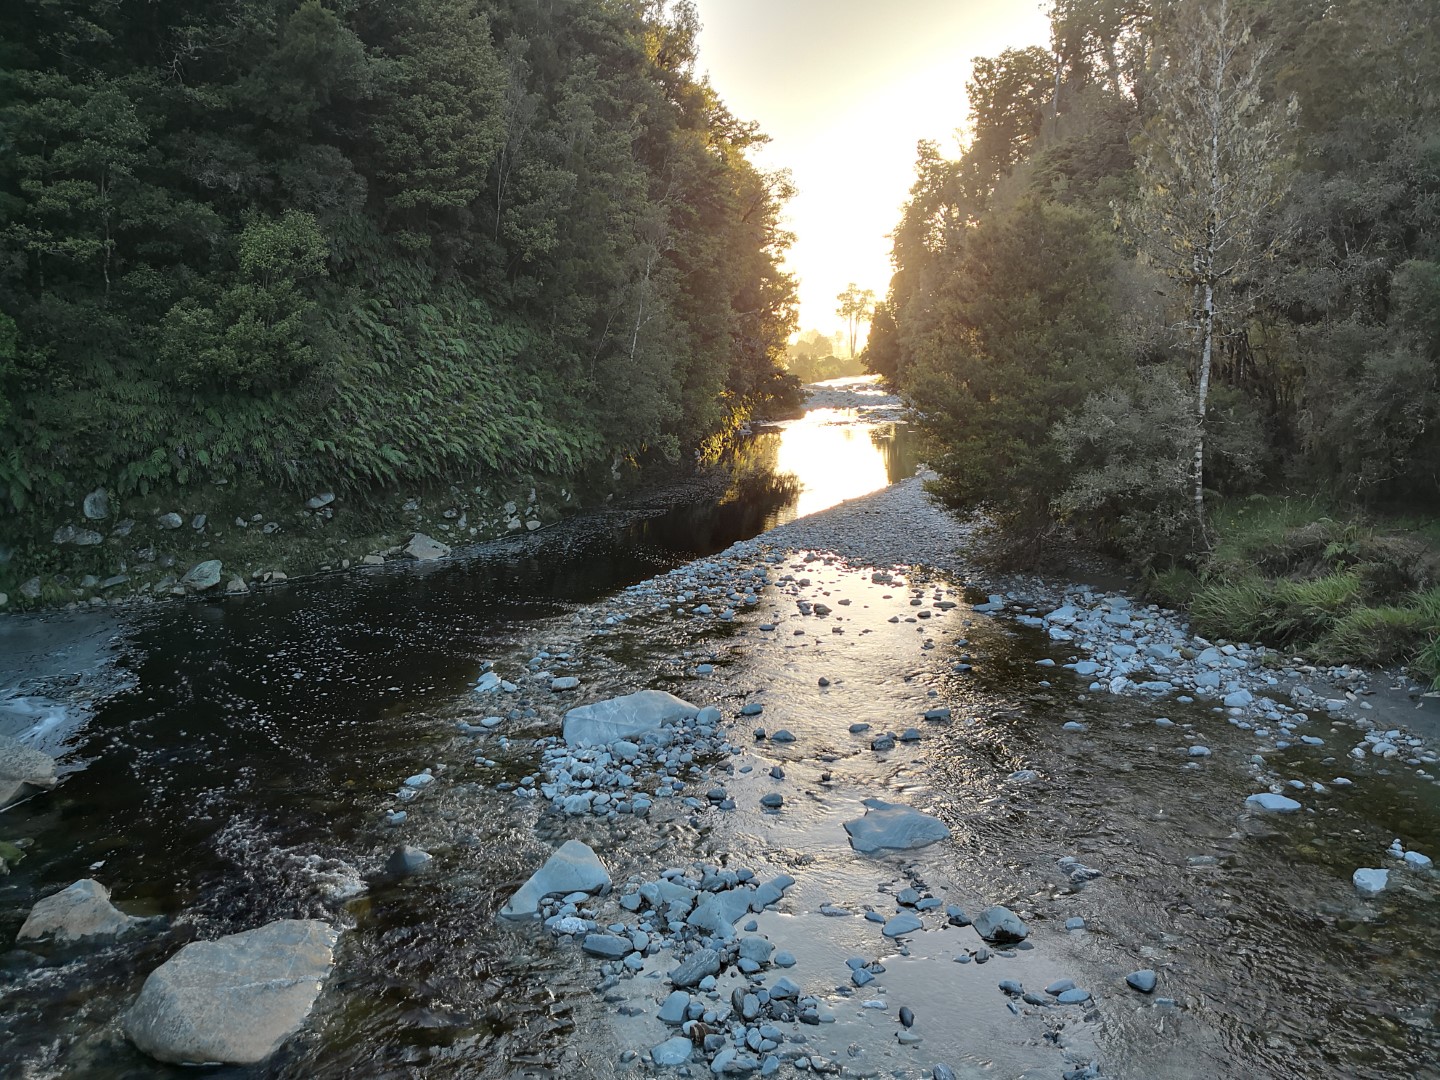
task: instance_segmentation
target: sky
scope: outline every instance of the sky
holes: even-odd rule
[[[946,155],[959,152],[953,134],[964,125],[968,111],[964,88],[974,56],[992,56],[1007,48],[1049,44],[1048,22],[1038,0],[695,0],[702,25],[699,64],[735,116],[757,121],[773,141],[754,156],[762,168],[789,168],[799,192],[788,208],[788,226],[797,236],[787,267],[798,276],[802,329],[840,330],[835,297],[852,281],[883,298],[890,279],[889,238],[912,182],[917,140],[936,139]]]

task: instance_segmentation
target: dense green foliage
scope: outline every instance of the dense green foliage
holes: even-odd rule
[[[894,279],[873,320],[865,361],[909,398],[939,447],[937,491],[956,506],[985,506],[1012,531],[1008,552],[1033,552],[1062,523],[1175,580],[1189,579],[1200,623],[1216,633],[1319,647],[1331,655],[1389,661],[1435,628],[1426,557],[1371,559],[1415,579],[1380,589],[1362,567],[1333,556],[1263,573],[1207,553],[1231,525],[1207,510],[1221,499],[1297,490],[1320,496],[1339,515],[1440,512],[1440,26],[1429,0],[1057,0],[1051,7],[1053,50],[1012,50],[975,63],[966,143],[954,159],[922,142],[911,196],[894,233]],[[1358,591],[1325,592],[1358,581]]]
[[[805,384],[838,378],[865,375],[865,370],[858,356],[836,356],[836,349],[842,351],[843,333],[837,333],[833,339],[817,329],[801,334],[787,346],[784,361],[788,372]]]
[[[1189,514],[1194,451],[1204,445],[1203,480],[1212,495],[1290,488],[1320,492],[1341,506],[1436,505],[1440,473],[1440,32],[1424,0],[1280,3],[1267,0],[1060,0],[1052,7],[1053,51],[1009,50],[974,67],[968,142],[954,160],[922,143],[914,188],[894,235],[894,279],[872,327],[866,361],[909,396],[948,451],[940,463],[942,492],[959,504],[989,503],[1034,527],[1064,520],[1139,557],[1186,555],[1209,541]],[[1088,236],[1085,273],[1069,273],[1034,226],[1064,212]],[[1213,360],[1201,349],[1207,318],[1213,327]],[[1057,342],[1071,327],[1086,356]],[[1009,245],[997,239],[1029,228],[1032,234]],[[1211,100],[1227,113],[1206,124]],[[1206,78],[1224,92],[1206,99]],[[1219,19],[1230,29],[1205,40]]]
[[[777,222],[789,182],[750,165],[745,152],[763,137],[731,114],[693,71],[697,25],[692,8],[632,0],[264,0],[53,3],[19,0],[0,9],[0,515],[27,514],[44,523],[98,484],[119,495],[229,480],[363,492],[379,485],[546,471],[570,475],[617,459],[676,458],[732,426],[767,395],[789,388],[777,365],[793,323],[793,282],[777,268],[788,238]]]

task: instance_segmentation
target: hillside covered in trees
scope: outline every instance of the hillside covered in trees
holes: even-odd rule
[[[793,325],[794,284],[777,266],[789,238],[777,223],[789,182],[752,166],[745,153],[764,136],[731,114],[694,69],[698,23],[691,7],[632,0],[379,0],[172,0],[46,4],[23,1],[0,8],[0,514],[9,531],[74,519],[81,496],[98,486],[119,497],[235,481],[294,492],[327,489],[359,496],[385,487],[544,474],[572,477],[619,461],[678,460],[735,427],[758,402],[791,386],[777,365]]]
[[[937,442],[938,491],[955,506],[988,506],[1032,551],[1062,523],[1153,568],[1216,569],[1205,553],[1234,530],[1215,528],[1247,499],[1293,494],[1342,514],[1440,511],[1440,30],[1428,0],[1058,0],[1051,10],[1053,49],[1018,49],[975,61],[963,153],[948,158],[935,143],[921,144],[913,190],[894,234],[892,285],[873,322],[866,363],[902,388]],[[1289,602],[1258,586],[1239,603],[1255,618],[1217,621],[1238,638],[1288,622],[1300,639],[1359,599],[1394,600],[1436,586],[1440,562],[1421,551],[1377,553],[1332,521],[1285,540],[1290,549],[1271,571],[1297,577],[1330,572],[1331,594]],[[1430,593],[1428,615],[1411,606],[1395,616],[1410,631],[1440,622],[1440,593]]]

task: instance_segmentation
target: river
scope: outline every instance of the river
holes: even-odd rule
[[[1053,1077],[1088,1060],[1112,1077],[1440,1076],[1435,876],[1403,873],[1379,901],[1360,900],[1348,880],[1354,866],[1379,866],[1391,837],[1440,855],[1438,789],[1400,768],[1345,762],[1355,787],[1331,791],[1304,815],[1268,819],[1243,812],[1254,783],[1248,738],[1202,705],[1167,704],[1166,718],[1203,735],[1214,759],[1187,761],[1148,703],[1085,693],[1066,673],[1038,679],[1036,663],[1055,652],[1042,633],[971,613],[964,583],[936,575],[882,581],[824,560],[776,565],[794,581],[770,586],[757,610],[717,626],[652,614],[611,625],[636,584],[914,473],[916,440],[885,413],[823,408],[753,438],[723,496],[695,501],[670,495],[475,549],[449,561],[312,579],[236,599],[160,605],[119,622],[113,647],[123,682],[83,718],[31,699],[11,717],[65,756],[63,784],[0,815],[0,839],[31,838],[28,857],[0,882],[0,933],[12,936],[33,900],[85,876],[100,879],[127,913],[165,915],[169,929],[100,947],[0,955],[0,1068],[5,1076],[126,1078],[190,1074],[153,1063],[125,1042],[116,1020],[149,971],[182,944],[288,917],[322,917],[343,928],[337,966],[306,1029],[264,1066],[206,1070],[223,1077],[651,1075],[635,1056],[666,1035],[653,1016],[658,967],[597,995],[595,962],[532,926],[498,925],[493,914],[555,844],[578,835],[602,853],[618,886],[697,859],[795,875],[797,887],[758,927],[797,956],[796,976],[814,993],[845,981],[847,956],[882,956],[874,925],[862,917],[908,884],[966,906],[1008,902],[1034,927],[1030,948],[977,964],[974,933],[939,924],[899,946],[883,942],[885,1001],[913,1004],[923,1044],[896,1044],[893,1010],[856,1009],[850,994],[830,994],[840,1022],[811,1032],[808,1050],[854,1076],[924,1077],[942,1059],[963,1077]],[[737,720],[735,757],[706,766],[726,783],[737,810],[655,813],[648,819],[569,818],[513,796],[509,786],[537,769],[532,739],[554,728],[551,696],[521,689],[494,736],[460,738],[455,727],[495,710],[472,691],[487,661],[503,672],[577,671],[587,700],[651,685],[726,706],[763,700],[769,727],[788,726],[795,743],[754,742]],[[928,807],[949,825],[953,841],[888,861],[856,856],[839,827],[872,795]],[[1087,1007],[1008,1009],[999,979],[1040,987],[1065,976],[1095,991]],[[880,755],[850,725],[901,726],[943,701],[958,721]],[[428,765],[442,777],[399,830],[385,823],[399,781]],[[421,878],[384,881],[379,867],[400,840],[430,850],[438,866]],[[1338,771],[1327,751],[1293,752],[1283,766],[1308,783]],[[796,617],[791,592],[841,605],[827,625],[783,622]],[[1126,991],[1124,973],[1142,965],[1161,972],[1160,1001]],[[756,809],[773,767],[785,772],[783,812]],[[1078,883],[1056,866],[1067,855],[1101,872]],[[1060,721],[1084,721],[1084,737],[1061,736]]]

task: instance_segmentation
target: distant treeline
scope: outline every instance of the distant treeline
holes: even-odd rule
[[[866,363],[899,385],[938,441],[939,489],[954,504],[991,506],[1023,536],[1040,537],[1062,520],[1143,560],[1185,555],[1207,545],[1206,506],[1216,497],[1289,489],[1372,508],[1440,509],[1440,20],[1429,0],[1058,0],[1052,11],[1053,49],[1012,50],[975,63],[965,150],[953,159],[922,143],[914,187],[894,235],[895,278],[873,321]]]
[[[65,4],[17,0],[0,6],[0,518],[18,511],[41,518],[100,484],[119,495],[244,478],[264,485],[360,492],[379,486],[543,472],[571,475],[618,459],[681,458],[740,422],[749,408],[790,385],[778,366],[793,323],[794,284],[777,266],[789,238],[777,221],[789,182],[752,166],[745,153],[764,136],[731,114],[694,70],[698,24],[692,7],[635,0],[77,0]]]

